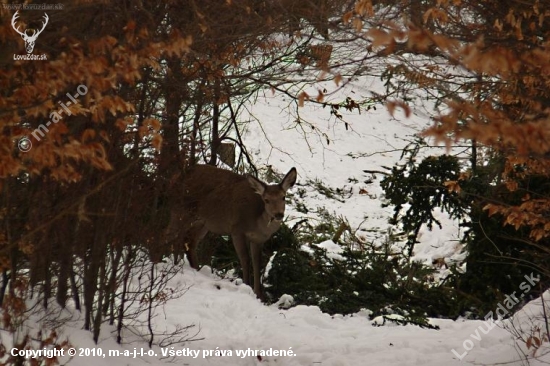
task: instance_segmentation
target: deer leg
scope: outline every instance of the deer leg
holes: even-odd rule
[[[190,230],[190,235],[188,236],[189,240],[184,243],[185,251],[187,257],[190,265],[194,269],[198,270],[198,264],[197,247],[198,245],[206,235],[208,233],[208,229],[202,224],[196,223],[196,226],[193,226]]]
[[[189,220],[185,214],[185,210],[178,208],[174,208],[170,213],[170,220],[164,232],[164,243],[169,247],[169,253],[174,254],[174,263],[178,263],[180,258],[183,258],[183,255],[186,251],[185,247],[181,247],[188,241],[189,228],[186,229],[186,225]]]
[[[254,276],[254,291],[257,297],[261,299],[262,298],[261,285],[261,258],[263,243],[251,243],[250,247],[251,253],[252,261]]]
[[[168,225],[164,231],[163,242],[167,249],[168,253],[173,254],[174,258],[174,262],[176,265],[179,261],[181,248],[176,243],[180,240],[179,235],[181,224],[181,218],[177,211],[172,211],[170,215],[170,220]]]
[[[236,234],[232,236],[233,244],[237,253],[242,268],[243,274],[243,279],[245,284],[250,285],[249,259],[248,248],[247,248],[245,236],[242,234]]]

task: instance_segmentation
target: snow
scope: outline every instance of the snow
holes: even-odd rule
[[[178,300],[169,302],[155,324],[158,329],[170,329],[177,325],[194,325],[201,330],[195,337],[202,339],[171,348],[154,346],[152,350],[157,356],[139,356],[140,351],[149,352],[146,343],[136,341],[118,346],[106,326],[97,346],[92,343],[90,333],[77,328],[67,329],[63,336],[69,336],[73,347],[100,347],[105,354],[110,350],[129,351],[133,355],[126,357],[76,357],[71,361],[72,365],[92,366],[115,365],[159,365],[173,363],[185,365],[321,365],[325,366],[366,365],[402,365],[449,366],[473,363],[485,365],[500,362],[518,361],[514,339],[508,331],[497,325],[486,334],[478,330],[479,340],[475,340],[477,327],[488,329],[483,321],[435,319],[430,320],[431,324],[439,326],[441,330],[423,329],[414,325],[400,326],[386,322],[386,326],[375,326],[381,319],[370,320],[364,311],[352,316],[332,316],[322,313],[316,306],[298,306],[282,311],[276,305],[264,306],[256,299],[250,287],[222,280],[211,274],[208,266],[197,272],[186,265],[180,275],[173,280],[191,286],[185,295]],[[241,357],[236,354],[250,350],[275,350],[293,352],[294,356],[263,356],[260,361],[256,356]],[[163,352],[180,350],[181,356],[162,358]],[[466,352],[463,345],[467,339],[474,346],[460,361],[459,357]],[[216,351],[233,355],[219,356],[207,355]],[[538,308],[533,305],[530,311],[534,311]],[[133,358],[134,349],[139,354]],[[531,360],[531,365],[539,364]],[[197,357],[190,356],[192,351]]]
[[[245,140],[257,163],[261,165],[271,165],[276,171],[285,172],[292,166],[296,166],[299,178],[296,186],[306,190],[304,201],[313,211],[305,215],[289,207],[287,216],[290,224],[304,218],[314,221],[319,217],[314,213],[321,208],[345,218],[363,242],[381,242],[392,226],[387,222],[394,212],[392,207],[382,208],[383,191],[379,183],[385,177],[381,174],[370,174],[362,171],[386,171],[385,167],[391,167],[398,162],[403,149],[412,142],[417,134],[430,125],[430,121],[421,112],[408,118],[397,113],[392,118],[384,106],[378,105],[376,110],[358,112],[339,110],[349,127],[329,114],[329,108],[310,104],[296,110],[289,107],[289,102],[286,97],[266,91],[253,107],[250,120],[258,119],[249,125]],[[447,215],[440,212],[434,216],[444,224],[441,229],[435,225],[431,231],[424,227],[419,234],[421,243],[415,247],[416,258],[431,264],[434,257],[448,257],[457,261],[462,258],[461,247],[458,243],[461,233],[457,222],[448,219]],[[320,83],[319,87],[333,93],[328,101],[341,101],[347,96],[364,96],[372,92],[382,92],[383,85],[368,78],[351,82],[341,89],[331,82]],[[311,184],[303,186],[308,181],[316,181],[324,186],[342,189],[343,195],[330,200]],[[421,151],[420,157],[445,153],[447,149],[435,147]],[[307,122],[316,129],[302,126]],[[306,122],[297,125],[298,118]]]
[[[479,330],[488,328],[486,321],[437,319],[429,319],[439,330],[421,328],[413,325],[399,326],[386,319],[369,319],[370,311],[366,309],[352,316],[332,316],[322,313],[316,306],[298,306],[285,310],[294,300],[286,294],[275,305],[265,306],[255,296],[251,288],[238,281],[217,278],[206,265],[198,273],[187,266],[171,281],[190,288],[182,297],[168,302],[157,314],[154,325],[157,331],[172,331],[178,326],[194,326],[189,331],[189,337],[197,339],[170,347],[152,346],[152,356],[140,355],[140,351],[148,352],[147,341],[133,334],[144,330],[131,325],[124,332],[124,344],[115,343],[114,328],[104,325],[98,345],[93,344],[91,332],[82,330],[82,319],[74,319],[60,333],[61,338],[67,337],[73,346],[79,348],[101,348],[106,357],[75,356],[69,364],[87,366],[120,365],[160,365],[173,363],[183,365],[310,365],[335,366],[358,365],[400,365],[447,366],[471,364],[486,365],[501,362],[513,365],[524,363],[513,334],[504,328],[508,321],[499,322],[486,334]],[[328,109],[309,104],[299,110],[300,118],[314,126],[296,126],[297,110],[291,110],[285,97],[267,91],[251,108],[251,112],[262,124],[251,123],[245,138],[258,165],[271,165],[280,173],[295,165],[299,174],[298,188],[304,189],[307,207],[322,208],[346,218],[363,241],[380,241],[390,227],[388,221],[393,209],[381,207],[382,191],[379,185],[382,175],[362,172],[366,170],[383,171],[398,161],[401,151],[430,121],[415,115],[408,119],[398,115],[392,118],[383,107],[360,114],[341,111],[349,126],[330,117]],[[442,257],[447,262],[463,260],[459,226],[442,213],[438,215],[444,228],[422,229],[414,257],[429,264]],[[350,83],[343,91],[335,93],[332,98],[355,93],[363,95],[378,87],[372,81],[368,83]],[[303,185],[308,179],[345,192],[341,199],[329,199],[310,185]],[[527,327],[542,307],[531,304],[513,320]],[[316,220],[316,209],[305,215],[289,206],[288,215],[290,223],[305,218]],[[316,244],[338,258],[341,248],[331,241]],[[539,350],[539,360],[529,361],[533,366],[550,361],[550,356]],[[9,352],[12,338],[4,332],[0,332],[2,342]],[[129,351],[131,355],[117,357],[108,355],[109,350]],[[293,356],[265,355],[270,348]],[[163,352],[179,351],[179,356],[163,357]],[[264,355],[258,357],[253,353],[261,350]],[[432,153],[442,153],[442,149],[434,148]],[[79,312],[73,311],[72,315],[79,318]],[[236,355],[246,351],[244,358]],[[323,86],[335,89],[334,85]]]

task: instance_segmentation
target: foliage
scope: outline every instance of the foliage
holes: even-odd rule
[[[464,192],[480,192],[483,188],[485,200],[473,199],[469,215],[469,222],[465,225],[464,240],[468,254],[466,261],[467,272],[457,278],[456,285],[457,290],[463,293],[464,308],[481,317],[495,308],[498,303],[503,301],[505,297],[518,289],[518,285],[524,281],[524,274],[544,275],[550,265],[550,258],[544,248],[548,246],[549,240],[545,238],[535,243],[529,239],[529,229],[524,227],[515,228],[504,224],[501,216],[496,215],[492,216],[483,208],[487,202],[506,202],[511,205],[520,203],[523,195],[526,191],[535,192],[542,195],[548,194],[546,180],[534,177],[519,183],[518,188],[512,193],[500,185],[490,186],[481,183],[484,179],[474,179],[462,184]],[[524,295],[527,300],[541,292],[538,286]]]
[[[459,180],[460,166],[457,158],[447,155],[427,157],[417,164],[417,156],[424,141],[420,140],[405,148],[402,155],[407,155],[405,163],[393,167],[391,173],[381,181],[381,187],[385,190],[386,206],[390,205],[394,206],[394,215],[390,223],[395,225],[400,224],[407,235],[407,243],[409,250],[409,255],[412,256],[414,246],[417,242],[417,238],[419,231],[424,224],[431,230],[434,223],[441,227],[441,223],[434,217],[433,212],[436,207],[448,213],[453,217],[459,218],[465,215],[468,205],[458,193],[449,191],[446,186],[446,182]]]
[[[493,167],[500,161],[482,160],[483,166],[473,166],[473,170],[460,165],[455,157],[444,155],[437,157],[430,156],[418,162],[416,157],[423,145],[417,142],[412,149],[405,149],[406,159],[405,163],[394,166],[391,173],[381,182],[388,205],[393,205],[395,213],[391,222],[403,229],[406,235],[410,256],[420,229],[424,224],[429,228],[435,223],[440,225],[433,215],[435,208],[440,208],[451,216],[462,221],[461,226],[466,229],[462,239],[466,246],[467,256],[465,262],[467,271],[463,273],[456,271],[447,279],[457,291],[456,306],[457,312],[481,318],[504,300],[506,295],[516,291],[525,274],[531,272],[539,275],[550,264],[546,255],[528,241],[528,229],[503,226],[502,220],[495,216],[491,216],[483,208],[487,202],[501,201],[511,204],[519,203],[527,191],[544,195],[546,190],[545,180],[540,177],[532,177],[520,184],[514,192],[510,193],[499,184],[494,183]],[[539,291],[535,288],[525,295],[531,296]],[[539,244],[544,244],[547,240],[542,240]]]
[[[238,256],[233,246],[231,237],[223,237],[209,233],[199,246],[199,263],[209,265],[222,277],[229,275],[227,274],[242,276],[242,270]],[[277,232],[269,239],[264,244],[262,250],[262,259],[261,266],[265,269],[274,254],[283,253],[294,247],[298,247],[298,240],[292,229],[283,223]],[[293,278],[299,279],[305,272],[295,273],[296,270],[300,271],[301,265],[295,269],[290,269],[290,265],[286,276],[286,280]],[[253,281],[253,277],[249,280]]]
[[[385,59],[380,74],[386,85],[386,93],[379,98],[387,100],[390,114],[402,109],[406,115],[411,113],[410,104],[425,106],[433,123],[422,135],[450,147],[457,144],[469,146],[470,165],[448,170],[452,174],[441,177],[449,190],[448,197],[464,200],[456,203],[461,211],[467,207],[468,217],[465,241],[468,252],[466,274],[455,278],[463,310],[473,310],[478,316],[516,288],[523,274],[533,272],[542,274],[541,289],[547,288],[549,279],[550,197],[548,189],[550,174],[548,111],[550,76],[549,68],[550,50],[547,40],[550,35],[550,3],[537,1],[527,4],[516,0],[496,1],[422,1],[397,3],[384,0],[361,0],[343,19],[369,42],[368,50]],[[408,175],[399,174],[402,167],[395,167],[396,178],[410,179]],[[401,205],[407,199],[397,196],[396,204]],[[434,165],[429,175],[441,174]],[[423,199],[426,204],[434,196],[428,195]],[[407,170],[420,169],[422,162]],[[423,207],[417,200],[413,204]],[[430,214],[424,217],[431,221]]]
[[[534,2],[529,5],[516,1],[433,1],[404,3],[394,8],[394,14],[407,16],[408,22],[389,22],[376,17],[376,5],[387,6],[387,1],[360,0],[356,8],[345,18],[358,29],[368,28],[366,34],[376,52],[396,61],[387,64],[392,76],[403,82],[392,84],[391,93],[403,99],[389,102],[390,111],[400,107],[410,112],[406,100],[419,100],[423,95],[438,107],[433,114],[433,124],[424,134],[448,145],[464,140],[498,151],[505,161],[501,176],[502,182],[511,193],[517,189],[519,180],[535,176],[548,177],[550,170],[548,116],[546,104],[550,82],[548,61],[550,54],[546,40],[550,32],[550,8],[547,2]],[[528,239],[537,242],[550,236],[550,219],[547,213],[550,202],[549,196],[524,195],[520,203],[496,202],[487,203],[484,208],[491,215],[501,214],[504,224],[529,229]],[[400,57],[409,54],[413,60]]]
[[[10,351],[14,348],[21,350],[63,350],[64,353],[46,355],[42,354],[33,360],[36,364],[59,365],[60,361],[58,355],[64,354],[72,346],[67,339],[63,340],[58,329],[62,323],[60,313],[44,315],[44,311],[37,311],[35,304],[41,300],[32,300],[29,293],[28,277],[20,276],[12,286],[12,291],[4,299],[0,322],[0,337],[3,341],[0,345],[0,359],[3,365],[10,366],[16,366],[26,364],[28,358],[18,354],[13,355]],[[24,325],[36,322],[35,328],[28,328]]]
[[[384,244],[379,247],[372,245],[362,245],[360,250],[354,249],[351,242],[343,243],[341,253],[333,254],[314,244],[303,244],[302,236],[296,239],[291,231],[287,231],[287,245],[275,254],[266,282],[267,291],[273,301],[277,300],[284,294],[292,295],[296,305],[301,304],[319,306],[322,311],[332,314],[351,314],[366,308],[372,311],[374,315],[387,314],[399,314],[404,316],[407,322],[422,324],[426,316],[455,316],[457,311],[452,307],[453,291],[443,286],[434,286],[432,282],[433,269],[428,268],[417,262],[411,261],[404,255],[394,249],[395,239],[394,235],[388,235]],[[325,226],[332,224],[324,222]]]
[[[236,146],[238,168],[253,164],[242,142],[239,116],[246,103],[262,88],[270,87],[290,95],[292,83],[287,81],[289,73],[301,71],[303,83],[316,83],[321,68],[327,69],[331,53],[325,54],[322,65],[305,65],[294,62],[296,54],[329,34],[329,18],[340,11],[341,1],[329,1],[320,9],[309,2],[301,3],[285,0],[274,2],[208,0],[200,2],[177,0],[166,3],[146,1],[133,4],[114,1],[62,1],[57,10],[46,10],[50,22],[39,37],[34,52],[48,58],[42,61],[15,60],[12,55],[24,53],[23,43],[10,24],[14,13],[8,6],[0,8],[0,66],[0,127],[2,131],[0,138],[0,266],[1,273],[0,304],[4,311],[14,296],[14,284],[28,276],[29,289],[40,290],[42,307],[47,308],[53,298],[62,308],[71,300],[76,309],[83,311],[84,329],[92,331],[97,342],[103,322],[117,324],[119,342],[123,342],[120,330],[141,312],[150,314],[170,296],[164,289],[171,270],[161,267],[169,254],[181,255],[183,243],[167,243],[163,236],[171,208],[178,203],[182,168],[200,162],[217,163],[222,144],[230,142]],[[31,9],[19,11],[18,26],[30,28],[42,14]],[[136,299],[134,277],[136,271],[140,273],[139,291],[144,299]],[[162,335],[149,334],[151,344]]]
[[[0,8],[0,66],[0,200],[0,269],[2,273],[0,304],[14,299],[14,284],[28,275],[28,286],[43,293],[43,308],[53,299],[62,307],[71,299],[84,310],[85,328],[93,331],[96,341],[102,322],[115,318],[122,328],[128,306],[124,299],[131,281],[130,270],[140,268],[136,258],[159,263],[168,255],[182,252],[181,244],[170,245],[161,238],[171,207],[178,204],[182,168],[198,162],[217,163],[223,142],[236,145],[236,170],[253,163],[242,143],[240,113],[259,90],[267,87],[289,96],[296,107],[306,102],[322,104],[326,92],[321,89],[313,100],[304,90],[326,76],[339,85],[359,75],[378,75],[386,82],[387,94],[327,105],[336,120],[343,118],[341,112],[386,100],[391,113],[401,109],[410,114],[409,102],[425,101],[432,111],[433,126],[424,133],[449,146],[461,140],[472,146],[470,169],[460,167],[452,157],[432,158],[395,168],[394,174],[410,186],[389,178],[385,181],[398,211],[404,210],[410,196],[415,204],[405,219],[411,253],[419,223],[438,224],[430,210],[437,205],[459,216],[468,202],[471,220],[468,266],[471,276],[484,271],[488,259],[477,256],[495,253],[514,267],[520,261],[549,277],[550,200],[548,180],[550,172],[548,114],[550,75],[550,8],[546,2],[449,0],[419,1],[358,0],[353,6],[342,0],[316,2],[274,1],[175,0],[168,3],[97,1],[62,2],[65,9],[49,12],[51,25],[45,28],[34,50],[47,56],[47,62],[13,60],[11,55],[23,52],[23,44],[10,25],[13,12],[7,7]],[[332,312],[350,312],[365,303],[380,313],[386,304],[404,314],[453,314],[448,294],[438,297],[435,288],[427,285],[427,270],[385,247],[359,251],[346,249],[338,260],[311,246],[312,254],[297,251],[297,243],[284,239],[291,247],[280,249],[274,261],[287,262],[289,283],[296,287],[302,278],[312,281],[295,297],[303,303],[315,303]],[[274,262],[273,287],[277,293],[292,292]],[[52,119],[77,88],[87,88],[60,119]],[[479,150],[489,151],[496,157],[492,172],[482,172],[486,165],[477,159]],[[19,21],[29,26],[36,13],[22,11]],[[298,118],[297,127],[315,131],[315,125]],[[33,146],[27,151],[17,144],[26,136]],[[336,30],[339,25],[351,27],[357,37]],[[466,290],[478,285],[457,282],[458,288]],[[323,44],[327,37],[339,37],[332,45]],[[340,68],[331,74],[337,52]],[[319,186],[328,195],[341,195]]]

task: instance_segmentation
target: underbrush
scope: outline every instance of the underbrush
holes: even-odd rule
[[[397,237],[388,232],[382,245],[358,242],[354,235],[342,236],[340,242],[336,244],[327,238],[326,228],[339,228],[341,219],[326,215],[325,221],[314,227],[304,227],[293,230],[285,226],[278,232],[277,240],[286,244],[277,250],[270,263],[269,270],[264,283],[271,302],[275,302],[283,295],[291,295],[294,301],[292,305],[316,305],[324,312],[331,314],[351,314],[367,309],[373,316],[395,314],[403,316],[406,322],[422,325],[427,325],[426,317],[454,316],[452,305],[453,291],[442,283],[436,284],[433,277],[434,269],[412,260],[398,250]],[[310,241],[322,238],[329,250],[318,244],[323,241]]]

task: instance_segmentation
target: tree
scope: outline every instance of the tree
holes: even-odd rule
[[[272,87],[285,92],[288,72],[317,70],[316,64],[306,65],[297,62],[297,53],[329,34],[329,19],[343,1],[304,2],[239,0],[235,1],[213,0],[203,1],[183,0],[164,3],[147,1],[130,4],[113,1],[65,3],[62,10],[47,10],[48,25],[40,35],[33,52],[47,56],[47,61],[12,60],[10,55],[23,53],[23,44],[11,25],[13,13],[7,6],[0,9],[0,45],[9,57],[1,56],[0,91],[0,195],[1,199],[0,269],[3,273],[0,300],[2,306],[22,306],[26,292],[16,292],[16,285],[21,283],[40,294],[38,301],[46,308],[66,305],[69,301],[84,312],[85,328],[93,331],[96,341],[103,321],[116,322],[120,330],[128,319],[128,310],[136,300],[131,296],[132,274],[141,269],[139,261],[151,260],[156,266],[169,254],[179,249],[161,240],[171,204],[178,204],[174,189],[184,167],[200,160],[215,164],[221,144],[230,141],[239,145],[237,165],[252,164],[240,137],[239,113],[248,99],[262,87]],[[42,14],[34,11],[21,11],[17,20],[20,27],[31,27]],[[160,272],[151,268],[150,284],[156,289],[166,285]],[[318,77],[311,72],[304,74],[304,81],[316,81]],[[157,301],[154,295],[146,301]]]
[[[536,1],[527,5],[521,1],[441,1],[403,2],[391,6],[388,2],[361,0],[345,18],[371,42],[369,50],[392,60],[385,69],[390,110],[400,107],[408,111],[410,102],[425,103],[432,111],[433,125],[423,134],[449,146],[464,141],[471,146],[469,166],[464,166],[460,177],[446,185],[453,191],[461,194],[470,206],[471,234],[469,244],[468,271],[475,277],[476,271],[483,272],[482,291],[498,288],[497,276],[502,279],[502,265],[506,264],[512,279],[522,275],[515,266],[523,267],[523,271],[533,269],[549,278],[550,260],[548,247],[550,234],[549,155],[548,103],[550,82],[548,64],[550,53],[548,46],[550,8],[548,3]],[[393,20],[381,20],[379,14],[393,14]],[[486,274],[491,266],[491,276]]]

